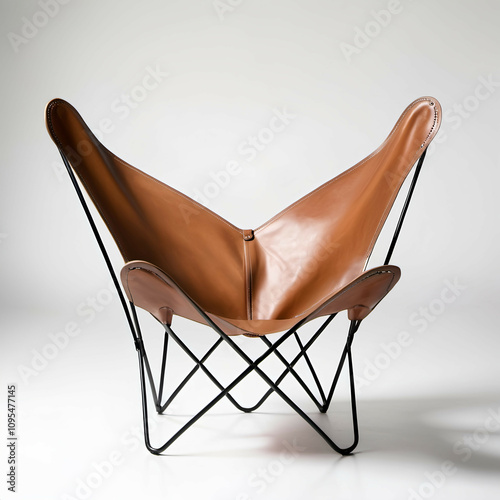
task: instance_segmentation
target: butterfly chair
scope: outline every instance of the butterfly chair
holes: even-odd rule
[[[130,326],[139,361],[145,442],[148,450],[155,454],[163,452],[193,424],[224,397],[242,412],[254,412],[273,392],[279,396],[317,431],[332,448],[343,455],[352,452],[358,444],[358,429],[351,345],[360,324],[399,280],[400,268],[389,264],[428,146],[438,131],[442,110],[436,99],[424,96],[408,106],[383,144],[365,159],[300,199],[255,230],[237,228],[199,203],[121,160],[99,142],[74,108],[62,99],[51,100],[46,109],[46,121],[49,134],[57,146],[109,269]],[[147,381],[150,386],[156,410],[161,414],[198,370],[204,372],[220,392],[166,442],[158,447],[151,446],[148,422]],[[279,386],[287,375],[294,377],[322,413],[328,410],[347,357],[354,439],[350,446],[341,449]],[[307,351],[338,313],[346,309],[350,326],[331,385],[323,389]],[[366,271],[368,258],[404,180],[416,163],[415,171],[384,265]],[[160,322],[165,331],[158,388],[155,383],[137,317],[136,306],[144,309]],[[207,325],[216,333],[216,340],[203,356],[197,356],[173,330],[172,321],[174,314]],[[206,366],[206,361],[224,341],[249,365],[230,383],[224,386]],[[169,339],[179,345],[196,365],[166,399],[163,395]],[[125,261],[120,277],[128,305],[81,189],[81,182],[109,229]],[[252,407],[245,406],[235,399],[233,389],[251,372],[260,376],[270,388]],[[231,337],[236,335],[259,338],[268,348],[254,360]],[[284,365],[284,371],[274,381],[260,366],[273,353]],[[306,323],[321,316],[324,323],[306,343],[297,332]],[[300,360],[304,361],[320,396],[316,397],[294,367]],[[299,352],[290,362],[278,349],[289,337],[294,337]],[[267,336],[277,332],[286,332],[273,342]]]

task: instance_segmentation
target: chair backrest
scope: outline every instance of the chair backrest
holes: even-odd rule
[[[256,241],[253,260],[258,264],[253,273],[254,309],[260,317],[291,317],[299,313],[304,306],[297,304],[297,298],[307,296],[310,310],[318,306],[326,295],[331,292],[332,282],[339,289],[357,277],[365,267],[378,236],[403,183],[413,166],[423,153],[437,132],[440,124],[441,110],[438,102],[432,98],[422,98],[413,102],[403,113],[386,140],[377,150],[354,166],[291,205],[255,231]]]
[[[242,243],[242,231],[174,189],[133,167],[114,155],[97,140],[74,107],[59,98],[49,103],[47,109],[47,124],[49,132],[62,153],[69,161],[109,229],[116,242],[125,261],[144,260],[154,264],[162,269],[184,288],[187,293],[207,310],[229,316],[246,305],[235,303],[238,298],[245,299],[241,292],[244,287]]]
[[[358,276],[363,269],[404,179],[437,132],[441,118],[440,104],[433,98],[425,97],[415,101],[407,108],[382,146],[362,161],[301,199],[254,231],[239,229],[195,201],[121,160],[99,142],[73,107],[62,99],[56,99],[47,104],[46,121],[50,135],[81,181],[113,236],[125,261],[144,260],[158,266],[206,311],[226,318],[243,319],[278,319],[298,316],[320,304],[322,299]]]

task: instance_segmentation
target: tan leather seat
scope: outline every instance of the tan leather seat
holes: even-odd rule
[[[149,312],[163,324],[169,324],[174,314],[205,323],[197,308],[201,309],[228,335],[244,334],[258,336],[289,329],[295,324],[346,309],[351,320],[363,320],[401,277],[399,268],[388,264],[365,272],[365,267],[383,225],[405,178],[436,134],[441,120],[441,109],[436,99],[424,96],[408,106],[383,144],[364,160],[302,198],[253,231],[240,229],[192,199],[126,163],[103,146],[92,133],[76,110],[64,100],[54,99],[46,107],[46,122],[49,133],[78,176],[111,232],[126,263],[121,272],[121,280],[130,301]]]

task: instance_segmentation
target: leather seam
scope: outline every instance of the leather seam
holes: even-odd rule
[[[426,138],[422,144],[421,149],[425,145],[429,138],[432,134],[436,126],[438,119],[438,113],[436,107],[434,103],[434,120],[430,130]]]
[[[253,307],[252,284],[252,264],[249,245],[250,241],[243,240],[244,264],[245,271],[246,291],[245,295],[246,299],[246,307],[248,321],[253,319]]]

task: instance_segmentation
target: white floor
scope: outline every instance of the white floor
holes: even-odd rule
[[[479,384],[485,373],[493,374],[497,369],[487,362],[494,355],[486,353],[484,369],[470,385],[460,385],[445,376],[436,379],[433,387],[425,378],[443,353],[428,351],[419,369],[409,358],[398,360],[366,388],[358,378],[360,442],[354,455],[343,457],[337,454],[299,417],[274,394],[256,414],[241,414],[224,400],[197,423],[160,457],[149,454],[143,444],[136,354],[113,305],[50,359],[34,361],[35,352],[50,354],[48,335],[41,335],[37,342],[28,331],[38,326],[24,322],[23,332],[13,317],[8,323],[11,342],[11,356],[4,365],[6,377],[16,378],[18,399],[18,497],[27,500],[46,498],[63,499],[158,498],[235,500],[254,499],[421,499],[468,499],[479,494],[481,499],[496,499],[500,493],[500,398],[493,385]],[[153,444],[158,445],[217,391],[201,373],[172,406],[172,415],[151,418]],[[320,415],[295,382],[283,383],[283,388],[328,432],[336,436],[340,445],[347,445],[351,436],[345,379],[328,415]],[[361,378],[367,374],[369,337],[385,334],[379,331],[382,315],[374,316],[370,326],[367,320],[358,334],[356,371]],[[224,347],[210,366],[224,384],[244,366]],[[266,388],[255,378],[234,394],[243,402],[251,403]],[[185,355],[174,349],[169,381],[173,383],[191,367]],[[185,337],[199,354],[205,344],[196,330]],[[145,320],[148,338],[156,359],[161,335],[150,335],[151,322]],[[259,340],[239,338],[238,342],[255,354],[260,348]],[[319,356],[320,376],[333,370],[337,362],[325,363],[326,355]],[[326,348],[338,349],[329,331],[322,345],[311,356]],[[275,361],[265,368],[277,374],[281,364]],[[286,343],[282,351],[289,355],[293,349]],[[37,375],[22,369],[35,366]],[[423,342],[437,334],[436,326]],[[41,324],[55,320],[40,316]],[[30,339],[28,344],[21,341],[23,335]],[[187,324],[176,322],[179,329]]]

